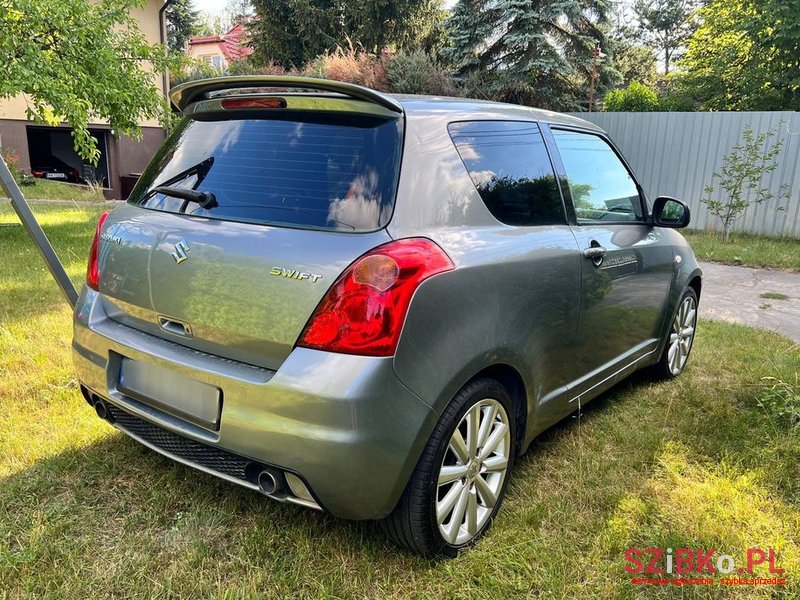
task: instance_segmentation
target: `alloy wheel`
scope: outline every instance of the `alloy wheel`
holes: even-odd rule
[[[673,322],[668,349],[667,363],[672,375],[677,375],[683,370],[691,349],[694,337],[697,319],[696,300],[688,294],[684,299]]]
[[[447,543],[454,546],[463,545],[478,535],[487,524],[499,499],[508,468],[511,449],[511,431],[507,413],[499,401],[488,398],[473,404],[462,418],[451,437],[439,471],[435,506],[436,518],[440,534]]]

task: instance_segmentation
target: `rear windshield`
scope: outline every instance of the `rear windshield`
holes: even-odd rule
[[[185,118],[158,152],[133,191],[128,202],[152,209],[218,219],[351,232],[371,231],[384,227],[391,217],[397,185],[401,155],[402,121],[363,116],[342,116],[326,113],[322,115],[281,115],[277,118],[215,119]],[[153,192],[159,185],[212,193],[216,201],[205,208],[193,201]]]

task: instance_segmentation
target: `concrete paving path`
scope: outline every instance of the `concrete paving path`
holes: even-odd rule
[[[800,274],[781,271],[732,266],[704,262],[700,265],[704,275],[700,311],[700,317],[754,326],[776,331],[800,343]],[[766,294],[784,297],[786,299],[762,297]]]

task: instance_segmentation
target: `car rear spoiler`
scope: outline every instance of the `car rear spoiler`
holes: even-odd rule
[[[169,94],[170,100],[177,110],[181,112],[192,103],[206,98],[209,93],[231,90],[250,90],[269,87],[311,90],[339,94],[379,105],[398,114],[403,114],[402,105],[395,99],[387,95],[365,87],[349,83],[309,77],[287,76],[232,76],[211,78],[187,82],[172,88]]]

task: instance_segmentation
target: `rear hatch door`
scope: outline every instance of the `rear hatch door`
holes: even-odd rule
[[[111,212],[101,234],[100,289],[108,315],[119,322],[196,349],[266,368],[277,368],[290,352],[317,304],[341,272],[361,254],[390,239],[384,228],[391,215],[398,178],[402,141],[402,119],[349,114],[241,111],[230,114],[217,111],[187,117],[167,141],[143,175],[127,204]],[[213,202],[205,205],[153,189],[163,186],[213,194]]]

